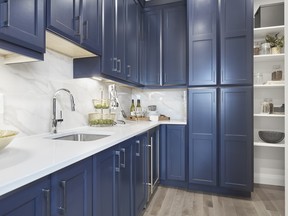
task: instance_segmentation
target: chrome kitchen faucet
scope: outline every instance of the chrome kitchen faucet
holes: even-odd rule
[[[75,105],[74,98],[70,91],[68,89],[62,88],[60,89],[58,89],[55,93],[53,97],[53,109],[52,126],[52,133],[57,133],[57,124],[58,122],[62,122],[63,120],[62,116],[62,112],[60,112],[60,119],[56,119],[56,98],[58,94],[62,91],[67,92],[70,96],[71,107],[71,111],[75,111]]]

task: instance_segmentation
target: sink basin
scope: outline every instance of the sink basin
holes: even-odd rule
[[[80,133],[77,133],[73,134],[68,134],[61,136],[51,138],[55,140],[59,140],[76,141],[93,141],[98,140],[109,136],[111,135],[97,134],[90,134]]]

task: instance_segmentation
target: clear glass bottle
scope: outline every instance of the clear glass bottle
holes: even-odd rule
[[[142,110],[140,102],[140,99],[137,99],[136,111],[136,115],[137,117],[141,117],[142,115]]]
[[[134,99],[132,99],[132,101],[130,109],[130,115],[133,116],[131,117],[136,116],[135,107],[134,103]]]
[[[265,114],[269,114],[270,112],[270,106],[269,99],[267,98],[265,98],[261,105],[261,113]]]

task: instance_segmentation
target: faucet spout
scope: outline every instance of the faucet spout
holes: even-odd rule
[[[70,98],[71,107],[71,111],[75,111],[75,103],[74,98],[72,94],[68,89],[62,88],[56,91],[53,97],[53,105],[52,122],[52,133],[57,133],[57,124],[58,122],[62,122],[63,120],[62,116],[62,112],[60,112],[60,119],[57,119],[56,114],[57,113],[56,100],[58,94],[63,91],[69,94]]]

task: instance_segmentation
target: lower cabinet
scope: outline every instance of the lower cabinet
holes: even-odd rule
[[[3,216],[50,216],[50,180],[48,176],[44,178],[36,181],[1,197],[0,200],[0,215]]]
[[[161,128],[161,133],[160,162],[161,172],[160,178],[162,183],[170,185],[173,180],[172,186],[182,186],[177,184],[177,182],[185,183],[186,179],[186,133],[185,134],[186,126],[184,125],[162,125]]]
[[[72,165],[57,172],[51,175],[51,196],[52,200],[51,204],[52,208],[52,215],[59,215],[80,216],[92,216],[92,157],[89,158]]]

